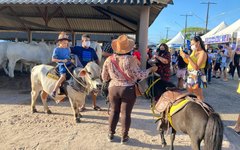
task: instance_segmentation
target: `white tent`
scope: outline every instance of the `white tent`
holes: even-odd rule
[[[166,43],[169,47],[179,47],[183,45],[184,41],[184,37],[180,31],[178,34],[169,41]]]
[[[201,37],[204,42],[205,40],[205,39],[212,36],[218,32],[219,32],[228,26],[227,25],[224,21],[222,22],[211,30],[211,31],[208,32],[202,36]]]
[[[240,31],[240,19],[238,19],[238,20],[224,29],[220,31],[213,35],[214,36],[231,35],[230,36],[232,37],[234,33],[237,33],[235,32]]]

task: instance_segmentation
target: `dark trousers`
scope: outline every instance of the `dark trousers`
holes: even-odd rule
[[[109,119],[109,133],[114,134],[115,134],[116,127],[119,120],[119,116],[121,113],[121,121],[122,133],[122,137],[127,137],[131,122],[131,113],[136,100],[136,97],[135,90],[134,86],[123,87],[117,86],[119,87],[115,86],[109,88],[109,100],[111,107],[110,106],[111,109]]]
[[[210,82],[211,82],[212,66],[212,64],[209,64],[208,68],[206,69],[205,70],[205,74],[207,77],[208,84]]]
[[[236,67],[237,69],[238,78],[240,78],[240,67],[237,63],[237,66],[236,64],[232,66],[232,70],[231,73],[233,79],[234,77]]]

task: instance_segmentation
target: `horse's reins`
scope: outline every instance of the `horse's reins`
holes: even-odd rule
[[[72,74],[64,62],[64,66],[68,72],[75,81],[81,85],[86,88],[86,84],[85,84],[81,82],[77,79],[75,78],[73,74]]]
[[[151,103],[151,109],[153,116],[153,117],[157,117],[158,119],[157,120],[161,119],[159,118],[161,117],[157,116],[154,110],[155,106],[155,102],[154,104],[153,99],[155,97],[154,92],[154,85],[160,80],[162,79],[160,78],[157,79],[157,80],[154,81],[154,75],[153,77],[152,75],[152,82],[153,80],[154,82],[152,83],[151,84],[147,90],[146,89],[146,93],[147,95],[150,91],[151,89],[153,96],[152,94]]]

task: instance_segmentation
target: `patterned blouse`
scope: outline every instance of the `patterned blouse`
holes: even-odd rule
[[[116,86],[130,86],[134,85],[134,81],[135,83],[139,78],[140,80],[146,78],[147,78],[149,73],[150,73],[150,69],[145,70],[141,70],[136,61],[134,57],[130,55],[117,55],[115,54],[110,57],[109,56],[106,60],[103,65],[102,76],[103,82],[105,82],[111,80],[109,86],[109,87]],[[129,81],[122,75],[111,61],[111,59],[112,57],[117,61],[119,65],[119,66],[126,75],[132,79],[132,81]]]
[[[170,52],[165,52],[162,54],[160,54],[158,55],[168,60],[169,63],[165,64],[158,60],[157,67],[158,65],[158,68],[157,73],[161,76],[162,80],[168,81],[170,80],[171,72],[170,68],[171,56]]]

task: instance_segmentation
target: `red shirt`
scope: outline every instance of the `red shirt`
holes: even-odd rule
[[[140,62],[141,59],[141,53],[138,51],[134,51],[133,54],[134,57],[135,55]]]

